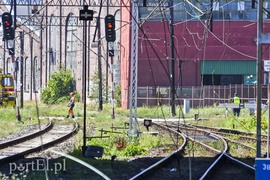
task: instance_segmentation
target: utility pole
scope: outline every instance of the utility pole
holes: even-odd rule
[[[13,28],[14,26],[14,31],[15,31],[17,27],[16,24],[17,10],[17,0],[14,0],[14,24]]]
[[[261,84],[262,76],[261,72],[262,64],[262,25],[263,18],[262,13],[262,0],[258,0],[257,19],[258,17],[257,24],[257,97],[256,101],[257,111],[257,138],[256,136],[257,141],[256,148],[257,150],[256,157],[261,157]]]
[[[132,0],[132,25],[131,29],[132,33],[131,38],[132,38],[131,45],[131,52],[130,71],[130,76],[129,103],[130,115],[129,128],[128,133],[138,135],[138,131],[137,124],[138,124],[137,119],[137,87],[138,75],[137,77],[138,69],[138,23],[138,0]]]
[[[62,0],[60,0],[60,12],[59,10],[60,16],[60,22],[59,27],[60,25],[60,31],[59,29],[60,33],[60,37],[62,37]],[[59,56],[60,62],[59,61],[60,66],[60,70],[62,67],[62,40],[63,39],[59,38],[60,39],[59,46],[60,53],[59,54],[60,58]]]
[[[270,102],[269,104],[270,100],[270,70],[268,73],[268,123],[267,138],[267,158],[269,158],[269,154],[270,142],[269,144],[270,140],[270,125],[269,127],[270,121]]]
[[[172,116],[174,116],[176,115],[175,110],[175,65],[174,48],[175,50],[174,43],[174,11],[173,0],[170,0],[170,6],[169,4],[170,10],[170,18],[171,16],[170,25],[170,59],[170,67],[171,71],[170,76],[171,94],[171,108]]]
[[[109,42],[109,55],[111,58],[110,71],[111,69],[111,95],[112,103],[111,101],[112,105],[112,113],[111,115],[112,119],[115,119],[114,102],[114,98],[115,88],[114,77],[113,79],[114,73],[113,75],[114,67],[113,69],[114,65],[113,59],[114,53],[114,42]]]
[[[23,68],[24,70],[23,65],[24,65],[23,61],[24,47],[24,31],[20,31],[20,57],[21,55],[20,60],[20,107],[23,108],[23,104],[24,98],[23,93],[24,95],[23,86]]]
[[[98,110],[103,110],[103,102],[102,95],[103,97],[102,90],[102,74],[101,59],[101,44],[100,37],[101,39],[100,23],[100,19],[99,16],[97,20],[98,36],[98,71],[99,87],[99,105]]]
[[[262,32],[263,22],[263,2],[262,0],[258,0],[257,3],[258,4],[257,11],[257,49],[257,101],[257,132],[256,143],[257,141],[256,147],[257,151],[256,156],[257,158],[261,157],[261,98],[262,90],[261,86],[262,78],[262,71],[261,73],[262,65],[262,44],[270,44],[270,33],[264,33]],[[270,97],[270,78],[268,75],[268,125],[270,124]],[[269,140],[270,130],[269,125],[268,127],[268,135],[267,140],[268,138],[267,154],[267,158],[269,158]],[[255,5],[255,1],[252,1],[253,8]]]
[[[107,42],[106,44],[106,65],[105,72],[106,70],[105,74],[106,78],[105,79],[106,83],[105,81],[106,86],[105,84],[106,88],[104,89],[106,89],[106,93],[105,98],[106,98],[106,102],[108,102],[108,91],[109,87],[108,82],[109,82],[108,77],[108,70],[109,66],[108,68],[109,60],[109,52],[108,54],[109,46]],[[109,1],[107,1],[107,4],[106,9],[108,15],[109,13]]]
[[[93,42],[97,42],[95,41],[96,35],[97,32],[98,36],[97,34],[98,38],[98,42],[97,40],[98,46],[98,75],[99,83],[98,81],[99,89],[99,96],[98,94],[99,104],[98,109],[99,111],[103,110],[103,91],[102,86],[103,88],[102,79],[102,70],[101,55],[102,57],[101,52],[101,37],[100,20],[100,11],[97,18],[96,16],[96,24],[97,22],[96,28],[94,34]],[[89,28],[90,30],[90,27]],[[89,40],[90,42],[90,39]],[[106,88],[107,90],[107,87]]]
[[[80,10],[80,15],[79,19],[84,21],[84,39],[85,41],[83,45],[84,45],[84,52],[83,65],[84,63],[83,70],[84,83],[83,90],[83,94],[84,110],[83,127],[83,142],[82,151],[82,155],[85,156],[85,153],[87,149],[86,142],[86,77],[87,75],[86,70],[87,52],[87,21],[90,20],[90,21],[93,20],[93,10],[88,10],[88,5],[84,5],[84,9],[82,10]]]

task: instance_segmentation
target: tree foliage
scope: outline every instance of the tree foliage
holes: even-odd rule
[[[95,70],[94,75],[91,79],[92,83],[91,88],[91,96],[92,100],[94,100],[98,101],[99,95],[99,80],[100,82],[98,75],[98,71],[96,71]],[[110,99],[112,95],[111,91],[111,87],[106,87],[106,77],[104,76],[102,76],[102,92],[103,96],[102,97],[102,101],[105,103],[107,103],[106,98],[105,100],[106,94],[108,91],[108,95]],[[120,86],[119,84],[115,84],[114,95],[114,100],[116,101],[116,105],[120,107],[121,105],[121,91]]]
[[[98,101],[99,97],[99,84],[100,80],[98,76],[98,71],[95,71],[94,74],[91,79],[91,96],[92,100],[97,101]],[[106,102],[105,95],[106,95],[106,91],[109,91],[106,88],[106,77],[104,76],[102,76],[102,101],[105,102]]]
[[[69,93],[74,91],[75,87],[75,81],[73,77],[72,76],[70,71],[62,70],[59,71],[54,73],[50,76],[50,80],[48,82],[48,86],[45,88],[43,90],[41,94],[41,101],[47,104],[52,104],[61,102],[68,101],[69,97]]]

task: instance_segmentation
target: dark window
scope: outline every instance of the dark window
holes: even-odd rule
[[[243,84],[243,75],[203,75],[203,85],[222,85],[239,84]]]

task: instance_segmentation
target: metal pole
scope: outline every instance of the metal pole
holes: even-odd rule
[[[115,119],[114,106],[114,90],[115,92],[114,88],[114,84],[113,71],[113,56],[111,56],[111,67],[110,65],[111,69],[111,84],[112,92],[111,90],[112,96],[111,94],[112,98],[112,103],[111,101],[112,105],[112,114],[111,115],[112,119]]]
[[[43,85],[42,82],[43,84],[42,78],[43,72],[43,68],[42,64],[43,60],[43,43],[44,42],[40,41],[40,51],[39,66],[40,69],[39,74],[39,89],[42,90],[41,87],[42,89]],[[44,17],[43,16],[41,21],[40,28],[40,39],[43,39],[43,27],[42,29],[43,21]]]
[[[100,18],[96,19],[98,20],[97,25],[98,25],[97,29],[98,27],[98,70],[99,86],[99,105],[98,110],[102,110],[103,109],[102,88],[102,74],[101,59],[101,42],[100,37],[101,39],[100,24]]]
[[[170,53],[171,59],[170,63],[171,67],[170,81],[171,87],[171,108],[172,116],[174,116],[176,115],[175,110],[175,68],[174,70],[175,66],[174,47],[174,24],[173,26],[174,20],[174,11],[173,0],[170,0],[170,15],[171,19],[170,24]]]
[[[83,142],[82,153],[83,157],[85,155],[86,147],[86,85],[84,85],[83,95],[84,109],[84,120],[83,125],[84,123],[83,128]],[[86,51],[87,53],[87,41],[86,43],[87,39],[87,21],[84,21],[84,34],[85,32],[84,37],[84,64],[83,69],[84,81],[86,84],[86,67],[87,55]]]
[[[89,95],[90,91],[90,48],[87,48],[87,54],[88,52],[87,61],[87,94],[89,97],[90,93]],[[89,37],[88,35],[88,42],[87,47],[91,47],[90,35]],[[88,34],[90,34],[91,21],[88,25]]]
[[[20,105],[22,109],[23,107],[24,96],[23,87],[23,65],[24,67],[23,61],[24,45],[24,31],[21,31],[20,34],[20,50],[21,48],[20,55],[21,56],[20,60],[21,58],[20,63]]]
[[[88,10],[88,5],[84,5],[84,9],[82,10],[80,10],[80,20],[81,20],[85,21],[83,23],[84,28],[83,29],[83,37],[84,41],[83,46],[84,48],[82,68],[83,70],[82,76],[83,78],[82,85],[82,95],[83,93],[82,99],[84,104],[83,127],[83,138],[82,155],[84,156],[87,149],[86,142],[86,102],[87,104],[86,99],[87,87],[86,89],[87,77],[87,20],[93,20],[93,10]],[[90,35],[90,31],[89,29],[89,33]]]
[[[5,69],[6,65],[6,52],[4,49],[3,56],[3,73],[7,72],[6,71],[6,67]],[[3,44],[5,48],[6,46],[6,41],[2,42],[5,44]]]
[[[32,33],[29,33],[30,37],[30,60],[31,58],[30,67],[31,70],[30,73],[31,80],[30,85],[30,100],[34,99],[33,98],[32,96],[33,88],[33,84],[35,77],[32,75],[34,74],[33,71],[33,38],[31,34]]]
[[[60,29],[60,36],[59,40],[60,38],[59,47],[59,52],[60,52],[59,54],[60,58],[59,56],[60,63],[59,61],[60,69],[62,68],[62,36],[63,38],[62,33],[62,0],[60,0],[60,25],[59,23]]]
[[[20,111],[18,102],[17,87],[17,83],[16,78],[17,80],[17,74],[15,68],[15,60],[14,55],[11,55],[12,63],[13,74],[14,82],[14,90],[15,98],[16,102],[15,100],[16,106],[16,115],[17,119],[20,123],[21,120],[21,118]]]
[[[138,82],[137,84],[138,78],[138,25],[137,23],[139,18],[138,7],[138,0],[133,0],[132,3],[132,22],[131,35],[132,39],[131,44],[131,51],[130,70],[130,78],[129,97],[129,105],[130,113],[129,124],[129,128],[128,133],[130,134],[137,135],[138,137],[137,118],[137,92]]]
[[[262,76],[261,72],[262,64],[262,42],[261,44],[262,36],[262,19],[263,21],[262,12],[262,0],[258,0],[258,8],[257,12],[258,16],[257,31],[257,100],[256,98],[257,104],[257,135],[256,139],[257,141],[256,148],[257,150],[256,157],[261,157],[261,84]]]
[[[267,100],[268,104],[268,121],[267,136],[267,158],[269,158],[269,153],[270,145],[269,143],[270,139],[269,141],[270,131],[270,125],[269,127],[270,121],[270,102],[269,104],[270,100],[270,72],[268,72],[268,102]]]
[[[14,24],[13,28],[14,26],[14,31],[15,31],[17,27],[16,24],[17,10],[17,0],[14,0]]]
[[[108,70],[109,72],[108,67],[109,61],[108,63],[109,59],[109,52],[108,54],[109,46],[107,42],[106,44],[106,62],[105,75],[106,77],[105,79],[106,83],[105,81],[106,86],[105,84],[106,88],[106,94],[105,99],[106,97],[106,102],[108,102],[108,96],[109,92],[108,94],[109,84],[108,85],[109,81],[108,79],[109,79],[108,73],[109,75]],[[109,1],[107,1],[107,4],[106,9],[108,15],[109,13]]]
[[[46,27],[45,31],[46,29],[45,34],[45,51],[46,49],[45,54],[45,85],[47,85],[49,72],[48,71],[48,36],[49,38],[48,31],[48,25],[47,27],[48,23],[48,6],[46,6],[45,9],[45,16],[46,22],[45,27]],[[46,3],[47,5],[48,1],[46,0],[45,4]]]

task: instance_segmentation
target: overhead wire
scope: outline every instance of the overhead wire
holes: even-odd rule
[[[169,6],[169,8],[170,8],[170,7]]]
[[[239,121],[237,120],[239,119],[235,119],[237,118],[233,116],[235,121],[237,121],[244,129],[248,130],[247,126],[246,128],[245,125],[246,124],[244,124]],[[217,66],[214,66],[217,67],[221,60],[224,55],[225,51],[225,50],[228,46],[225,46],[221,57],[218,64],[215,65]],[[220,98],[218,94],[214,91],[214,94],[218,96],[218,98]],[[223,40],[222,40],[224,45],[225,43],[227,45],[227,43]],[[270,47],[268,46],[266,49],[267,49]],[[223,29],[223,33],[224,35],[224,31]],[[214,69],[213,71],[215,71],[215,68]],[[211,82],[214,83],[214,81]],[[224,18],[223,21],[224,23]],[[210,30],[209,32],[211,32]],[[212,85],[214,85],[213,83]],[[226,109],[228,109],[227,107]],[[224,14],[224,11],[223,12]],[[227,37],[228,39],[228,36]],[[213,74],[212,75],[213,77]]]
[[[138,27],[144,36],[144,37],[148,43],[149,43],[151,48],[153,51],[156,57],[160,63],[163,68],[163,69],[165,72],[168,78],[169,76],[169,74],[164,65],[162,62],[162,61],[159,56],[152,44],[151,41],[146,37],[148,37],[138,22],[137,23],[135,19],[135,21]],[[134,18],[132,15],[132,14],[129,9],[127,9],[131,17]]]
[[[135,22],[140,30],[141,30],[142,33],[144,38],[146,38],[146,40],[145,44],[147,41],[153,51],[158,60],[163,68],[163,69],[167,75],[168,78],[169,76],[169,75],[160,58],[158,55],[158,54],[155,49],[154,49],[152,44],[148,38],[148,37],[144,31],[141,27],[140,25],[136,20],[136,18],[135,21]],[[132,18],[134,19],[135,17],[133,17],[133,16],[129,9],[127,9],[127,10]],[[147,55],[148,57],[148,62],[150,62],[149,54]],[[164,113],[162,110],[162,114],[165,119]],[[161,108],[163,107],[161,106],[160,106]],[[170,82],[170,77],[169,80]],[[155,81],[154,82],[155,84]]]
[[[148,50],[146,47],[147,50],[147,55],[149,58]],[[147,48],[149,46],[146,45]],[[150,47],[153,48],[153,46]],[[194,41],[194,36],[193,39]],[[148,18],[150,18],[149,16]],[[188,0],[188,2],[189,2],[189,1]],[[195,9],[196,9],[196,8],[195,7]],[[207,26],[206,25],[206,27],[207,27]],[[146,37],[147,39],[147,36]],[[145,42],[146,44],[146,41]],[[149,41],[148,40],[148,42],[149,42]],[[224,41],[223,40],[223,42],[224,42]],[[151,44],[151,43],[150,42],[150,44]],[[199,49],[198,48],[198,50],[199,50]],[[153,75],[152,74],[152,76],[153,76]],[[155,84],[155,83],[154,82],[154,84]],[[181,82],[181,84],[182,84],[182,83]]]
[[[162,13],[161,12],[162,17],[161,21],[163,22],[162,25],[163,23],[163,28],[164,36],[165,40],[163,41],[166,46],[167,42],[166,44],[167,40],[167,32],[166,34],[167,30],[166,32],[167,29],[168,27],[169,33],[170,31],[170,27],[169,29],[168,24],[167,22],[166,24],[165,21],[168,22],[168,17],[167,19],[165,11],[163,11],[164,6],[163,6],[159,8]],[[169,70],[169,61],[167,61],[167,67]],[[168,50],[166,47],[165,50],[166,52],[164,53],[168,54]],[[166,25],[167,24],[167,27],[166,29]],[[166,60],[168,60],[167,57]],[[172,6],[171,8],[173,8]]]
[[[154,78],[153,71],[151,64],[148,48],[147,41],[149,45],[150,43],[150,48],[155,49],[153,45],[152,44],[152,40],[148,39],[148,37],[144,32],[143,34],[143,38],[147,39],[144,41],[146,49],[146,52],[148,59],[149,66],[151,73],[152,78],[153,76],[154,86],[156,86],[156,82]],[[192,34],[192,39],[197,50],[202,50],[200,47],[199,49],[195,41],[195,38]],[[180,87],[182,87],[182,78],[179,78]],[[179,77],[182,74],[181,69],[179,66]],[[194,6],[190,1],[186,1],[189,5]],[[149,19],[151,19],[151,16],[148,16],[144,22],[145,22]],[[165,120],[166,120],[164,112],[162,111],[163,116]],[[204,22],[205,30],[208,27]],[[195,18],[197,18],[201,16],[197,16],[191,15]],[[190,30],[189,29],[185,29],[190,33],[191,34]],[[224,40],[220,40],[220,42],[226,42]],[[227,46],[225,46],[224,49],[228,46],[227,44],[225,43],[224,45],[227,45]],[[168,54],[167,49],[166,47],[166,53],[164,54]],[[194,7],[195,10],[198,10],[197,6],[196,8]],[[187,40],[183,37],[182,37],[184,41]],[[225,51],[223,51],[222,57],[223,56]],[[155,52],[155,56],[156,55],[159,53]],[[165,24],[163,24],[163,27],[165,28]],[[158,6],[157,6],[157,8],[162,8]],[[154,14],[154,11],[152,11],[152,14]],[[206,36],[203,36],[203,38],[206,38]],[[206,46],[206,41],[203,42],[205,42],[205,46]],[[156,48],[159,46],[155,45]],[[160,58],[159,59],[158,57],[159,61],[161,61]],[[164,12],[165,11],[163,11],[162,16]],[[142,24],[140,24],[141,27],[143,23]],[[165,33],[165,29],[164,29],[164,33]],[[166,38],[165,41],[166,42],[167,42]],[[204,48],[204,49],[205,50],[207,48]],[[165,74],[169,75],[168,73]],[[204,13],[200,14],[203,15],[203,14]],[[213,36],[215,35],[213,34],[212,34]],[[182,64],[178,65],[181,66],[181,65]],[[188,46],[189,47],[192,45]],[[165,70],[165,65],[164,68]],[[133,16],[132,18],[134,18]],[[188,22],[187,20],[186,22]],[[137,25],[139,26],[139,24]],[[176,25],[175,23],[174,25]],[[102,58],[104,58],[103,56]]]
[[[181,71],[181,63],[179,64],[179,69]],[[180,116],[178,121],[178,125],[180,125]],[[165,124],[167,124],[166,118],[164,117],[165,120]],[[164,116],[164,112],[163,111],[161,111],[163,115]],[[177,143],[176,142],[173,143],[177,146]],[[182,109],[181,108],[179,109],[182,112]],[[184,114],[179,112],[179,116],[180,114]],[[179,78],[180,81],[182,78]],[[180,76],[181,72],[179,73]],[[165,36],[166,37],[166,36]],[[175,48],[175,47],[174,48]],[[181,106],[180,106],[181,107]],[[161,109],[162,110],[162,109]],[[173,138],[172,138],[173,139]],[[193,149],[193,148],[192,149]]]
[[[158,107],[160,107],[164,121],[165,121],[166,124],[167,122],[165,116],[165,114],[163,110],[162,105],[159,100]],[[151,73],[152,72],[151,63],[148,52],[147,50],[147,55],[150,68]],[[174,141],[173,135],[170,133],[171,139]],[[146,43],[146,41],[144,41],[145,43],[146,49],[149,49],[146,47],[148,47]],[[177,148],[178,144],[177,142],[176,142],[173,143],[176,145]],[[157,89],[155,82],[154,83],[155,89]],[[164,24],[165,21],[163,19],[162,23],[163,21],[163,24]],[[163,25],[163,26],[164,30],[165,29],[165,25]],[[150,30],[150,29],[147,25],[147,29]],[[166,41],[166,40],[164,41],[163,39],[164,44]],[[162,40],[162,38],[158,38],[161,40]],[[166,56],[167,52],[167,50],[165,54]],[[165,17],[163,16],[162,16],[163,18]],[[165,36],[166,38],[166,33]],[[146,38],[148,38],[147,36]],[[167,57],[166,59],[168,59]],[[153,74],[152,75],[153,77]]]
[[[195,143],[193,140],[190,145],[189,152],[188,150],[189,156],[189,168],[190,178],[192,175],[192,165],[194,164],[195,150]],[[205,56],[206,47],[207,31],[205,26],[204,31],[204,36],[203,34],[202,39],[200,39],[198,33],[196,33],[197,37],[197,38],[201,40],[201,42],[200,46],[204,45],[203,51]],[[195,46],[197,50],[194,54],[198,54],[196,53],[202,50],[202,49],[197,46],[193,35],[187,26],[185,26],[186,31],[191,35]],[[202,99],[203,87],[202,85],[199,92],[202,92],[199,95],[199,99]],[[193,138],[196,139],[197,133],[196,129],[195,128],[195,133],[193,134]],[[185,133],[188,135],[189,135],[188,131],[189,130],[185,129]],[[198,111],[197,115],[199,116],[200,114],[199,109],[198,107]],[[199,101],[199,107],[201,107],[201,101]],[[186,122],[184,118],[183,124],[186,124]],[[199,122],[197,118],[196,126]],[[211,14],[210,14],[208,18],[211,17]]]
[[[39,114],[39,109],[37,101],[38,98],[36,96],[37,96],[35,92],[35,94],[36,109],[38,120],[39,130],[41,130],[41,122]],[[51,2],[54,0],[52,0],[46,4],[39,10],[34,14],[26,21],[21,24],[22,26],[26,24],[25,23],[31,20],[31,17],[33,17],[38,13],[44,8]],[[46,170],[44,171],[46,180],[50,179],[49,178],[48,175],[48,171],[47,167],[48,167],[47,161],[43,160],[44,164],[44,166]],[[42,135],[40,138],[41,144],[41,150],[44,150],[43,143],[44,145]],[[28,32],[29,34],[37,30],[31,30],[31,32]],[[25,55],[25,54],[26,53],[22,54]],[[34,82],[35,84],[35,81]]]

